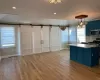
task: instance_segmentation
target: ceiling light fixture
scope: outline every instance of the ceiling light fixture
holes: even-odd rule
[[[56,13],[53,14],[56,15]]]
[[[81,28],[85,25],[85,18],[89,17],[87,16],[89,15],[79,15],[74,17],[76,18],[74,19],[80,19],[81,20],[78,25],[78,27],[82,27]]]
[[[16,7],[12,7],[12,9],[16,9]]]
[[[49,2],[54,4],[61,3],[63,1],[61,0],[49,0]]]

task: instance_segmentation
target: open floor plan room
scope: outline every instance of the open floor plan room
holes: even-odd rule
[[[0,0],[0,80],[100,80],[100,0]]]

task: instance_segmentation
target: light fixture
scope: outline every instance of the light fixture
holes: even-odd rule
[[[59,26],[59,28],[63,31],[68,27],[70,26],[68,25],[64,26]]]
[[[56,15],[56,13],[53,14]]]
[[[12,7],[12,9],[16,9],[16,7]]]
[[[54,4],[61,3],[63,1],[61,0],[49,0],[49,2]]]
[[[89,15],[79,15],[74,17],[76,18],[74,19],[80,19],[80,22],[78,23],[78,27],[84,27],[85,23],[85,18],[89,17],[87,16]]]

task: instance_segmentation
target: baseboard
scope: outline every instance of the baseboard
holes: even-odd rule
[[[13,55],[1,56],[1,59],[6,58],[12,57],[21,56],[17,54],[15,54]]]
[[[69,48],[63,48],[60,50],[69,50]]]
[[[47,53],[52,52],[56,52],[54,51],[48,51],[50,52],[45,52],[37,53],[25,54],[19,54],[21,55],[17,54],[12,55],[2,56],[1,55],[0,60],[4,58],[14,57],[19,56],[24,56],[36,54]],[[67,48],[63,48],[59,50],[56,51],[65,50],[69,48]]]
[[[35,54],[33,53],[29,54],[22,54],[19,56],[23,56]]]

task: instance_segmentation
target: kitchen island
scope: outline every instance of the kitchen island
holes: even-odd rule
[[[81,64],[83,64],[87,66],[91,66],[89,67],[95,66],[99,64],[99,50],[98,46],[94,45],[84,44],[71,44],[70,47],[70,60],[72,60]]]

